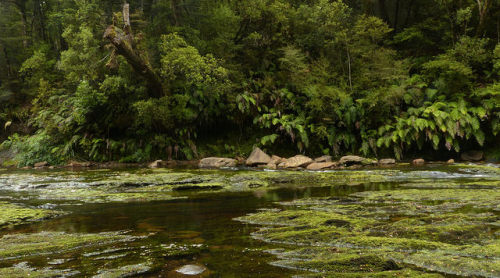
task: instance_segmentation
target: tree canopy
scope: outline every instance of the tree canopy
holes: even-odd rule
[[[145,161],[163,157],[190,159],[206,155],[245,155],[255,145],[279,151],[337,155],[351,153],[375,156],[392,155],[402,158],[417,152],[432,150],[449,155],[472,148],[498,148],[500,124],[500,2],[491,0],[397,0],[393,1],[327,0],[180,0],[128,1],[80,0],[0,0],[0,122],[2,146],[17,151],[22,166],[45,160],[58,164],[69,159],[95,160]]]

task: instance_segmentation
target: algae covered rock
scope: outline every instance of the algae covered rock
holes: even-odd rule
[[[494,187],[487,189],[395,189],[358,192],[345,197],[309,198],[280,203],[284,209],[263,210],[237,219],[241,221],[265,226],[260,230],[253,233],[253,237],[264,242],[285,244],[294,250],[277,252],[278,260],[273,265],[295,269],[301,269],[319,273],[304,276],[312,277],[441,277],[441,274],[450,275],[482,277],[500,277],[500,260],[499,256],[500,242],[497,231],[500,194]],[[440,183],[450,183],[446,180],[429,179],[415,184]],[[495,183],[499,180],[485,181],[472,180],[468,183]],[[464,181],[455,181],[458,185]]]
[[[251,166],[263,164],[267,164],[271,161],[271,157],[261,150],[260,148],[256,147],[252,152],[246,161],[246,165]]]
[[[207,157],[209,158],[204,158],[200,160],[199,165],[200,168],[215,168],[230,167],[234,167],[238,164],[236,159],[227,158],[211,157]]]
[[[118,242],[126,242],[136,240],[137,237],[132,236],[116,232],[108,232],[92,234],[75,234],[60,232],[39,232],[41,233],[20,234],[4,235],[0,240],[2,243],[0,246],[0,261],[9,259],[29,257],[46,254],[60,253],[77,248],[103,246]]]
[[[56,216],[62,213],[54,211],[45,209],[24,207],[24,206],[3,202],[0,202],[0,228],[7,225],[12,225],[25,223],[31,221],[39,220],[48,218]]]

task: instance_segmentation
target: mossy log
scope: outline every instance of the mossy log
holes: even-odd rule
[[[115,59],[116,54],[123,56],[132,67],[136,71],[146,79],[150,88],[149,92],[151,97],[162,97],[165,93],[161,80],[153,69],[148,61],[140,55],[139,51],[135,49],[135,44],[130,24],[129,13],[129,4],[125,3],[123,7],[123,18],[124,26],[122,30],[114,25],[108,26],[104,33],[103,38],[110,41],[114,49],[110,59]],[[113,61],[108,64],[115,64]]]

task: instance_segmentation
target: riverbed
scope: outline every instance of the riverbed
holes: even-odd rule
[[[447,165],[438,164],[419,167],[405,166],[316,172],[302,171],[270,171],[247,169],[198,170],[178,169],[106,169],[37,171],[33,170],[0,170],[0,277],[9,277],[203,277],[463,277],[500,277],[500,168],[496,165]]]

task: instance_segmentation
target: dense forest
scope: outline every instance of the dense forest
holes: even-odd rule
[[[2,147],[17,154],[16,161],[20,166],[42,161],[58,164],[70,160],[141,162],[158,158],[193,159],[208,155],[246,156],[255,145],[279,153],[296,153],[340,155],[349,153],[375,157],[394,156],[400,159],[425,151],[450,157],[470,149],[485,149],[490,154],[500,156],[500,2],[496,0],[237,0],[132,0],[128,1],[80,0],[0,0],[0,140]]]

